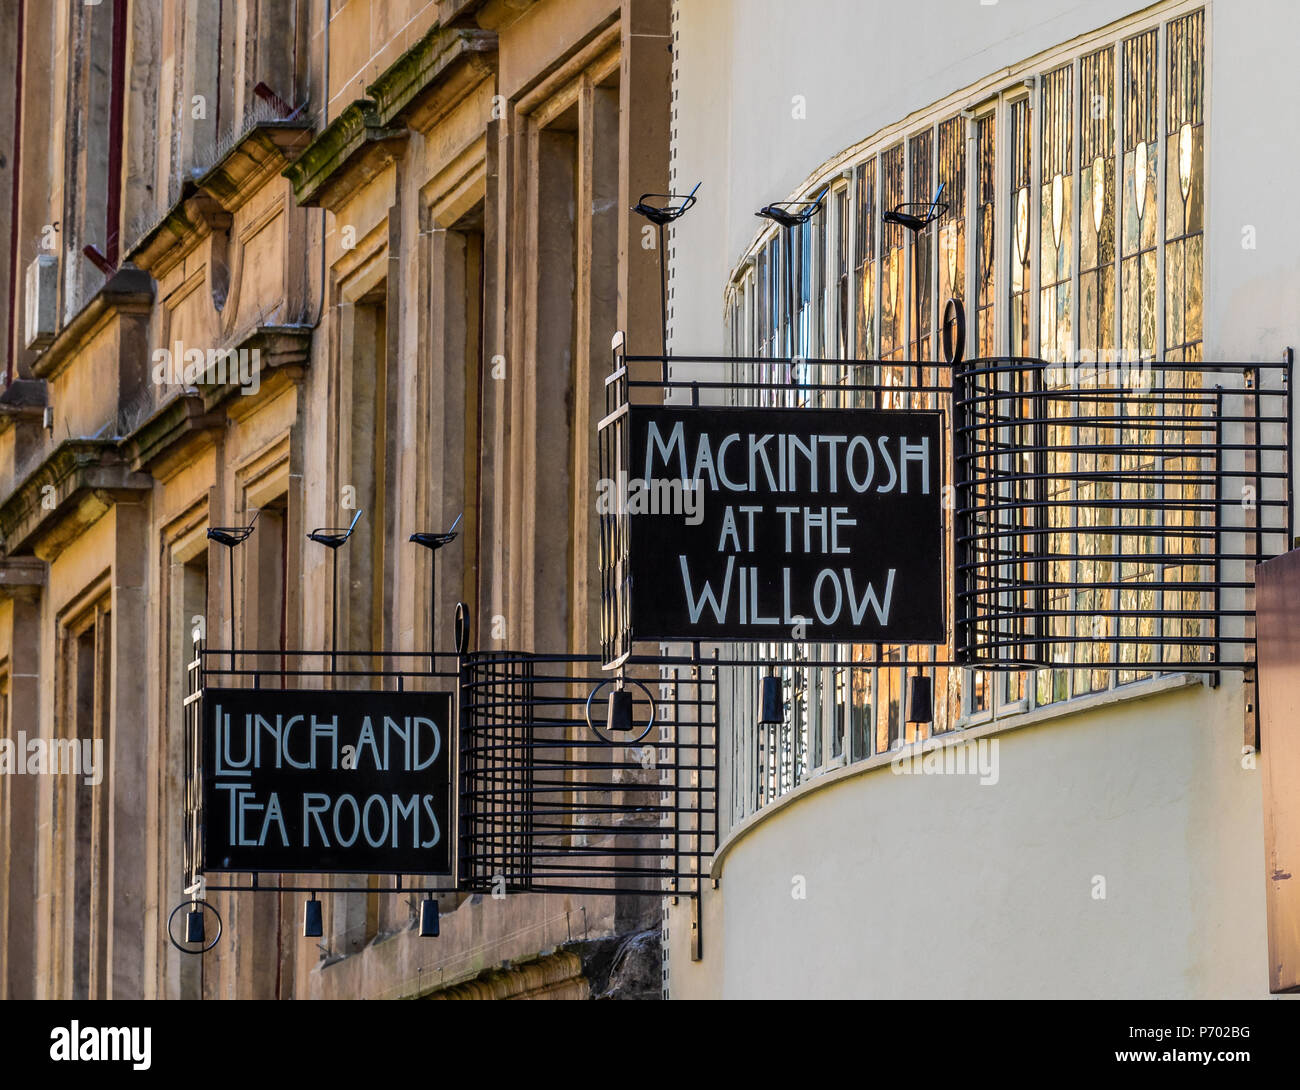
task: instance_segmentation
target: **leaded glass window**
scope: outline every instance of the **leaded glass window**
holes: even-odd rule
[[[1165,334],[1164,359],[1171,361],[1198,361],[1202,359],[1203,188],[1204,123],[1203,104],[1204,16],[1203,10],[1170,22],[1166,35]],[[1209,433],[1194,421],[1206,418],[1199,374],[1165,371],[1165,386],[1176,392],[1168,399],[1166,413],[1183,432],[1170,438],[1187,442],[1205,442]],[[1165,460],[1167,469],[1181,473],[1185,484],[1166,486],[1178,492],[1180,524],[1184,528],[1195,527],[1200,517],[1196,504],[1213,500],[1212,489],[1196,482],[1198,474],[1210,468],[1199,456]],[[1165,552],[1183,556],[1200,552],[1201,540],[1192,533],[1172,534],[1165,539]],[[1198,581],[1204,569],[1196,564],[1166,566],[1165,578],[1186,583]],[[1183,590],[1166,592],[1181,597],[1180,609],[1206,608],[1203,591]],[[1193,640],[1200,636],[1201,621],[1184,617],[1178,631],[1166,631],[1166,635]],[[1171,659],[1202,650],[1169,643],[1165,650]]]
[[[1083,387],[1111,388],[1112,371],[1104,365],[1114,360],[1115,304],[1115,50],[1108,46],[1083,57],[1080,62],[1079,331],[1077,383]],[[1103,529],[1113,522],[1114,485],[1105,477],[1115,469],[1113,455],[1098,452],[1098,447],[1115,445],[1115,430],[1089,422],[1094,417],[1110,415],[1112,410],[1087,399],[1079,401],[1076,434],[1077,496],[1076,581],[1083,586],[1075,594],[1076,623],[1076,636],[1090,636],[1094,642],[1075,644],[1076,656],[1101,665],[1112,660],[1106,612],[1114,609],[1114,590],[1104,585],[1114,581],[1113,563],[1103,558],[1114,553],[1115,538]],[[1109,669],[1075,669],[1072,696],[1106,689],[1111,681]]]
[[[932,258],[934,250],[934,227],[908,233],[912,246],[908,309],[910,358],[917,360],[931,360]],[[934,189],[932,164],[933,150],[933,130],[928,128],[909,139],[909,200],[913,205],[912,211],[919,214],[933,197]],[[919,378],[923,371],[918,368],[915,375]]]
[[[877,207],[876,160],[872,157],[858,165],[855,172],[855,253],[856,257],[855,324],[854,348],[857,359],[871,359],[875,357],[877,332],[876,319],[876,253]]]
[[[977,356],[988,358],[996,353],[996,328],[994,318],[996,271],[996,234],[995,230],[996,180],[996,118],[992,112],[977,120],[976,161],[977,206],[975,280],[974,342]]]
[[[1080,298],[1079,351],[1081,361],[1107,360],[1114,347],[1115,321],[1115,154],[1114,47],[1107,47],[1081,58],[1081,90],[1082,96],[1079,222],[1080,254]]]
[[[1156,352],[1157,260],[1159,148],[1158,133],[1158,31],[1154,29],[1127,39],[1122,45],[1123,81],[1123,139],[1121,233],[1121,345],[1127,362],[1154,360]],[[1142,483],[1141,470],[1156,468],[1152,451],[1158,438],[1152,420],[1158,408],[1155,398],[1134,398],[1130,407],[1119,406],[1124,419],[1122,445],[1142,452],[1123,455],[1123,467],[1133,472],[1121,489],[1119,554],[1126,558],[1120,562],[1120,609],[1142,612],[1143,616],[1124,618],[1120,636],[1150,638],[1156,636],[1158,603],[1154,591],[1143,585],[1154,582],[1159,536],[1144,531],[1156,525],[1156,488],[1154,472]],[[1149,644],[1121,644],[1119,661],[1149,666]],[[1125,669],[1118,672],[1121,684],[1149,676],[1147,669]]]
[[[1029,356],[1032,350],[1031,335],[1031,288],[1032,232],[1031,189],[1032,157],[1032,105],[1027,96],[1012,103],[1009,110],[1009,133],[1010,185],[1009,190],[1010,242],[1010,354],[1017,356]]]
[[[938,304],[940,313],[949,298],[965,301],[966,247],[966,119],[958,115],[943,122],[938,127],[938,179],[943,188],[941,200],[948,204],[937,221]]]
[[[1204,11],[1170,22],[1168,36],[1165,237],[1165,358],[1169,360],[1200,360],[1202,333],[1204,114],[1203,98],[1204,60]]]
[[[902,361],[905,349],[904,340],[905,273],[903,255],[905,229],[898,225],[881,223],[881,255],[879,263],[881,282],[880,360],[889,362]],[[904,202],[904,154],[902,144],[883,152],[880,157],[881,209],[892,209]],[[901,383],[902,368],[893,368],[886,371]]]
[[[1072,359],[1073,165],[1073,66],[1065,65],[1043,75],[1040,92],[1040,183],[1038,187],[1039,245],[1039,356],[1049,362],[1061,363]],[[1055,658],[1068,656],[1067,638],[1072,635],[1068,585],[1072,572],[1071,509],[1064,504],[1070,498],[1074,465],[1074,425],[1065,402],[1050,401],[1052,421],[1047,430],[1051,533],[1046,541],[1053,556],[1048,573],[1053,586],[1046,599],[1051,633],[1063,641],[1053,645]],[[1043,671],[1038,678],[1038,703],[1044,703],[1069,697],[1069,677],[1064,670]],[[1070,380],[1060,368],[1048,372],[1048,385],[1062,385]]]
[[[1154,28],[1123,42],[1123,170],[1121,343],[1131,359],[1153,359],[1156,351],[1156,240],[1158,224],[1157,189],[1159,161],[1157,86],[1157,32]]]
[[[835,358],[849,359],[851,339],[851,305],[849,251],[850,231],[848,189],[842,186],[833,191],[830,199],[832,224],[828,250],[833,263],[829,273],[831,329],[827,333],[827,346]]]

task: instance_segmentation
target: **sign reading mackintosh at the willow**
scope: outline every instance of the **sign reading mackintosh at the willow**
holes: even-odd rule
[[[941,486],[942,416],[939,412],[819,409],[634,407],[628,407],[632,483],[620,482],[629,516],[632,632],[635,639],[694,639],[909,643],[944,643]],[[675,515],[663,511],[674,487],[684,490]]]
[[[442,874],[450,872],[451,807],[450,798],[451,697],[448,693],[210,689],[204,693],[203,776],[204,868],[211,871],[358,872]]]

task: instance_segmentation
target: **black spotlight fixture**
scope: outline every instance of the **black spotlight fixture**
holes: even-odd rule
[[[252,519],[248,525],[212,527],[206,531],[207,538],[229,549],[230,640],[231,669],[235,669],[235,596],[233,566],[234,560],[234,549],[246,541],[253,531],[261,510],[255,511]]]
[[[337,669],[337,608],[338,600],[337,565],[338,549],[349,540],[362,514],[362,510],[358,508],[349,527],[324,527],[315,529],[306,535],[309,539],[330,549],[332,560],[331,649],[331,673]]]
[[[933,688],[932,679],[926,674],[916,674],[909,677],[907,722],[915,724],[929,724],[933,722]]]
[[[425,899],[421,902],[419,932],[420,937],[438,937],[440,932],[440,918],[438,902],[430,895],[426,895]]]
[[[305,938],[318,938],[323,936],[323,926],[322,903],[313,892],[310,898],[305,904],[303,934]]]
[[[417,532],[410,535],[409,541],[417,544],[430,550],[430,584],[431,590],[430,613],[430,654],[432,658],[436,651],[436,558],[438,550],[454,541],[458,535],[457,528],[463,517],[463,512],[458,515],[447,532]],[[431,665],[431,669],[436,669],[436,665]]]
[[[185,942],[191,944],[204,945],[206,941],[204,918],[204,913],[201,907],[196,903],[189,910],[186,915]]]
[[[784,704],[781,680],[773,670],[761,678],[760,683],[758,727],[779,727],[784,721]]]
[[[679,218],[696,203],[696,193],[701,186],[698,182],[688,195],[648,193],[641,195],[636,205],[632,206],[631,211],[641,216],[656,226],[658,234],[657,246],[661,278],[662,364],[663,382],[668,381],[667,366],[666,269],[663,242],[665,226]]]

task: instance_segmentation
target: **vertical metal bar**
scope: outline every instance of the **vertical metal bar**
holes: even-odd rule
[[[952,517],[953,559],[951,612],[954,637],[954,656],[959,663],[967,662],[967,631],[964,610],[969,600],[962,597],[965,581],[964,570],[968,546],[963,540],[969,530],[964,507],[967,484],[965,475],[967,446],[964,362],[955,360],[951,368],[951,407],[953,463],[953,500]]]
[[[1046,559],[1048,515],[1046,504],[1048,497],[1047,415],[1048,407],[1044,386],[1043,368],[1032,362],[1028,367],[1031,378],[1033,413],[1032,446],[1037,448],[1032,460],[1034,476],[1032,491],[1034,502],[1033,547],[1036,558],[1034,580],[1038,587],[1034,594],[1034,608],[1039,617],[1035,625],[1039,662],[1047,666],[1052,660],[1051,618],[1044,615],[1048,607],[1049,597],[1046,587],[1050,574],[1050,566]]]
[[[667,344],[666,280],[666,255],[664,247],[664,223],[660,222],[657,226],[658,238],[659,260],[661,279],[661,344],[662,348],[661,371],[662,382],[666,385],[669,379]]]
[[[1294,525],[1293,460],[1293,410],[1292,406],[1293,390],[1294,348],[1288,347],[1284,352],[1285,368],[1283,373],[1286,446],[1284,458],[1287,503],[1286,512],[1286,541],[1284,551],[1289,551],[1295,547]]]
[[[430,666],[431,672],[436,672],[437,668],[436,661],[437,630],[436,625],[436,564],[437,547],[430,549]]]
[[[1222,624],[1220,613],[1222,593],[1221,587],[1222,577],[1223,529],[1222,523],[1224,467],[1222,463],[1223,429],[1223,390],[1221,385],[1216,387],[1214,413],[1215,417],[1214,436],[1216,470],[1214,476],[1214,545],[1213,580],[1214,584],[1212,596],[1214,616],[1213,620],[1215,640],[1211,653],[1217,663],[1222,659],[1220,640]]]
[[[235,548],[232,546],[228,548],[229,558],[229,593],[230,615],[230,667],[233,672],[236,668],[236,655],[235,651],[236,641],[235,618],[235,590],[234,559]]]
[[[1254,520],[1255,560],[1256,566],[1264,561],[1263,528],[1263,472],[1262,468],[1263,454],[1263,423],[1261,419],[1261,372],[1258,366],[1251,367],[1252,411],[1254,418],[1254,448],[1255,516]]]
[[[337,604],[338,592],[337,569],[337,548],[331,549],[332,557],[331,629],[331,678],[337,674]]]

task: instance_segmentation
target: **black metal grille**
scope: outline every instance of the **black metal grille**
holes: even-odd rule
[[[1100,365],[1051,364],[1036,358],[989,358],[933,367],[936,384],[905,382],[881,362],[814,359],[622,355],[616,350],[600,444],[602,473],[612,477],[628,463],[625,405],[642,397],[658,402],[676,390],[699,406],[702,393],[725,401],[757,394],[793,406],[832,396],[861,407],[937,408],[952,415],[953,452],[943,483],[954,485],[953,511],[947,511],[954,622],[947,647],[936,647],[929,664],[1015,670],[1078,665],[1136,675],[1150,671],[1248,668],[1254,660],[1253,566],[1291,547],[1292,523],[1290,355],[1275,363],[1208,363],[1197,361]],[[602,651],[608,668],[634,653],[634,627],[628,611],[628,519],[614,511],[602,515]],[[868,645],[854,661],[855,668],[885,664],[881,646]],[[656,379],[633,379],[632,367],[649,363],[663,369]]]
[[[956,654],[960,662],[1005,668],[1082,665],[1124,669],[1208,670],[1253,662],[1253,565],[1287,549],[1291,538],[1289,359],[1277,364],[1180,362],[1088,368],[1018,358],[971,360],[954,369],[957,509],[956,566]]]
[[[649,719],[649,702],[641,692],[628,741],[608,741],[586,724],[586,705],[594,688],[610,682],[598,658],[487,652],[466,656],[461,684],[460,886],[467,889],[509,891],[644,893],[694,893],[716,845],[717,701],[716,665],[700,662],[645,666],[644,686],[656,696],[655,721],[648,734],[638,738]],[[592,701],[592,720],[604,720],[603,687]],[[636,678],[641,667],[628,663],[628,678]]]
[[[329,652],[221,650],[197,646],[189,668],[190,690],[185,702],[186,762],[184,864],[187,883],[193,885],[202,874],[203,821],[202,702],[206,687],[323,689],[456,690],[458,707],[457,878],[452,882],[397,875],[377,893],[464,889],[504,892],[641,893],[694,892],[717,843],[717,665],[693,659],[627,663],[626,676],[641,681],[634,710],[637,728],[624,744],[608,741],[586,724],[587,703],[597,685],[602,687],[591,701],[593,721],[603,722],[610,675],[601,673],[599,657],[510,653],[340,652],[334,669]],[[251,874],[246,882],[207,885],[208,891],[351,891],[348,881]],[[644,737],[636,737],[649,720],[648,692],[655,695],[654,724]]]

